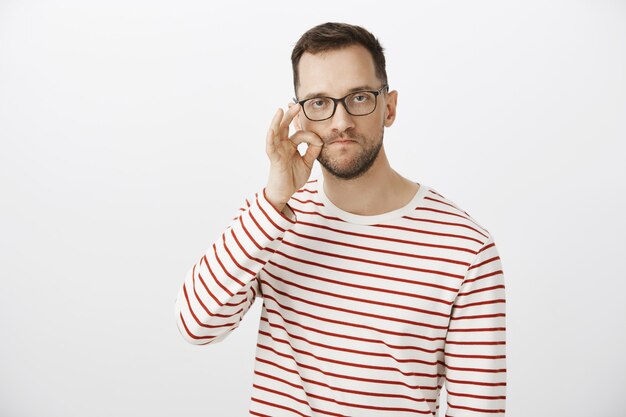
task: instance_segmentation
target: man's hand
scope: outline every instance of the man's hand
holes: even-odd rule
[[[295,192],[307,182],[310,176],[314,162],[319,154],[324,144],[322,139],[312,131],[298,130],[289,138],[289,127],[293,119],[301,110],[300,104],[290,103],[288,111],[284,113],[282,109],[278,109],[272,121],[266,137],[266,152],[270,160],[270,169],[266,192],[268,200],[280,211]],[[296,147],[304,141],[308,144],[305,154],[301,156]]]

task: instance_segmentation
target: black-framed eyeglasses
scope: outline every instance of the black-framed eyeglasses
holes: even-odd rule
[[[322,121],[332,118],[336,111],[337,105],[340,101],[348,113],[354,116],[364,116],[373,113],[376,108],[377,102],[377,96],[381,93],[383,89],[388,88],[387,83],[377,90],[364,90],[351,93],[341,98],[336,98],[321,96],[298,101],[297,98],[293,98],[294,103],[300,103],[306,117],[312,121]]]

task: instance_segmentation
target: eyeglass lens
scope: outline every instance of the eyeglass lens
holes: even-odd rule
[[[354,115],[365,115],[370,113],[375,109],[376,103],[376,95],[369,92],[357,92],[346,97],[346,103],[348,112]],[[334,108],[334,103],[331,99],[323,97],[318,97],[307,101],[304,105],[305,114],[312,120],[322,120],[328,118],[333,114]]]

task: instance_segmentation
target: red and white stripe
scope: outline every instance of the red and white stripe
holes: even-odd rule
[[[267,200],[264,187],[245,201],[236,218],[189,271],[178,294],[175,309],[178,327],[183,338],[192,344],[213,344],[223,340],[235,329],[258,296],[263,304],[258,336],[250,416],[435,416],[439,407],[439,391],[445,382],[448,395],[448,417],[504,416],[506,385],[505,326],[505,288],[501,261],[492,235],[457,205],[423,183],[411,207],[396,216],[371,217],[384,221],[354,223],[350,214],[342,215],[323,194],[321,177],[307,182],[287,203],[296,216],[292,219],[277,210]]]

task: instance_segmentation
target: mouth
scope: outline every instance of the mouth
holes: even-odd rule
[[[331,142],[330,141],[329,145],[336,144],[346,144],[351,143],[356,141],[350,140],[336,140]]]

